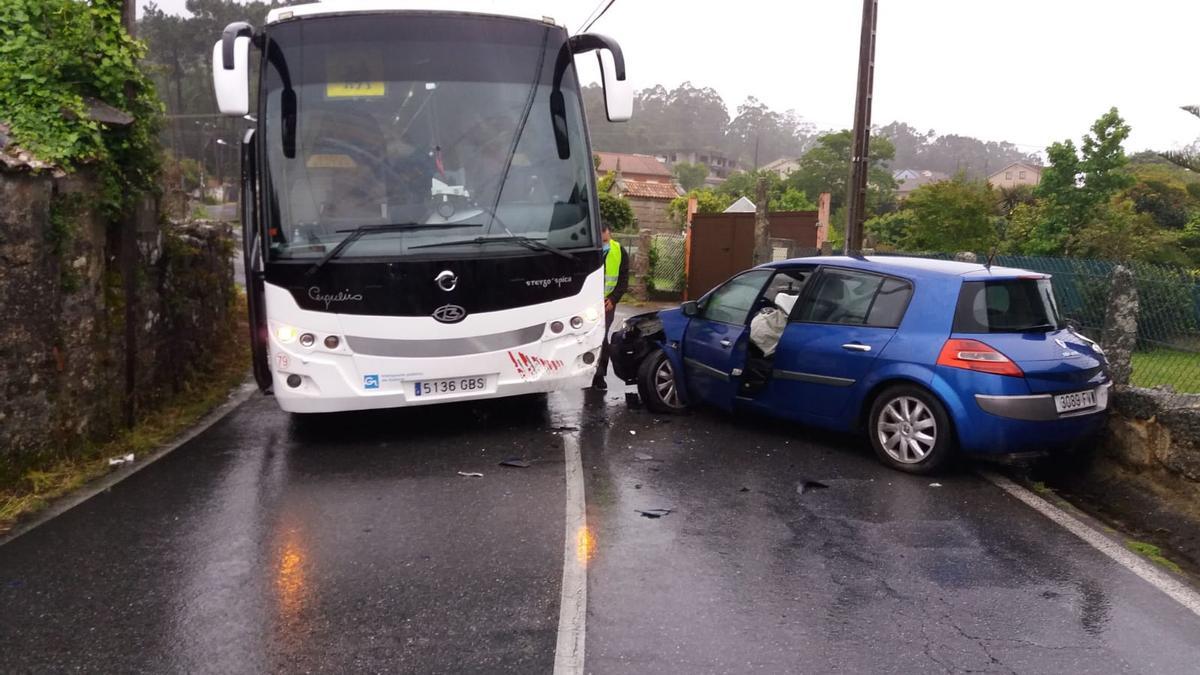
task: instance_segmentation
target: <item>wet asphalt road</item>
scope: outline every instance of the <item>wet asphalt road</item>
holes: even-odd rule
[[[0,548],[0,671],[181,672],[549,672],[553,668],[564,551],[564,436],[577,440],[583,457],[588,521],[595,545],[588,569],[587,673],[897,672],[1184,673],[1200,671],[1200,618],[1068,533],[967,470],[928,480],[887,471],[855,440],[782,424],[704,412],[668,419],[625,407],[620,387],[612,380],[609,395],[575,392],[525,399],[337,416],[298,426],[269,399],[255,397],[198,437],[127,480]],[[526,469],[497,466],[511,455],[532,461]],[[637,509],[673,508],[661,519],[644,518]],[[798,491],[807,480],[829,486]]]

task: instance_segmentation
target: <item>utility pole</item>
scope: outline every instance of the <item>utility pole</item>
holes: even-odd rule
[[[759,265],[772,261],[772,251],[770,241],[769,218],[768,213],[769,201],[767,181],[766,177],[758,176],[756,184],[754,235],[754,246],[753,265]]]
[[[877,8],[877,0],[864,0],[860,44],[860,53],[851,156],[850,178],[847,187],[848,217],[846,227],[845,252],[849,254],[861,251],[863,243],[863,223],[865,219],[867,183],[869,164],[869,142],[871,123]]]

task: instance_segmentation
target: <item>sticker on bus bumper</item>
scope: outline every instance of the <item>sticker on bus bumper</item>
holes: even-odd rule
[[[547,372],[555,372],[563,368],[564,364],[561,360],[549,360],[519,352],[508,351],[508,355],[513,364],[516,371],[524,380],[536,380]]]

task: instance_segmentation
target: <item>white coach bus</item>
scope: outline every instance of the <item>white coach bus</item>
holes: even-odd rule
[[[271,9],[263,27],[231,23],[213,49],[214,86],[221,112],[254,121],[242,144],[242,216],[255,378],[285,411],[305,413],[391,407],[542,392],[587,385],[594,371],[604,332],[602,247],[594,171],[574,56],[597,52],[608,119],[622,122],[631,116],[632,98],[619,45],[600,34],[573,35],[551,18],[506,16],[436,3],[343,1]],[[256,65],[257,96],[250,96],[252,62]]]

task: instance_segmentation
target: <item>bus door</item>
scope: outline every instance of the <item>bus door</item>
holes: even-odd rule
[[[248,130],[243,140],[241,151],[241,212],[244,270],[250,334],[250,344],[254,377],[259,388],[264,393],[271,393],[272,379],[268,358],[268,329],[266,319],[264,291],[264,237],[260,229],[257,206],[258,188],[256,177],[258,172],[254,130]]]

